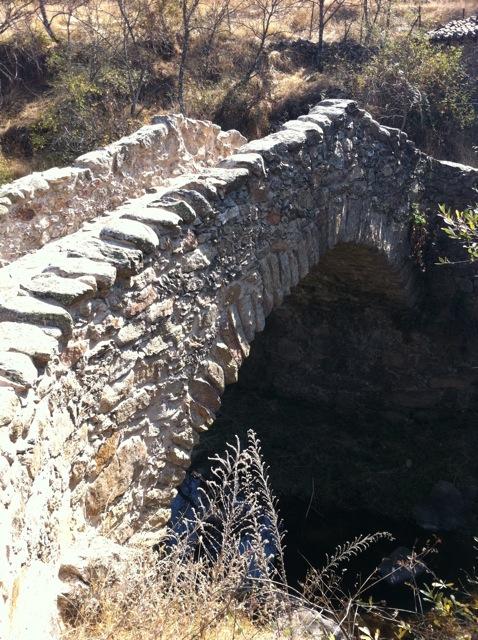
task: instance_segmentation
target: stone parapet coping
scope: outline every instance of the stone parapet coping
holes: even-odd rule
[[[44,245],[53,240],[78,230],[83,223],[120,204],[129,197],[138,196],[180,174],[216,164],[220,159],[232,153],[247,140],[237,131],[222,131],[220,127],[210,122],[191,119],[180,115],[154,116],[151,124],[103,148],[80,156],[68,167],[56,167],[29,175],[0,187],[0,261],[9,262]]]

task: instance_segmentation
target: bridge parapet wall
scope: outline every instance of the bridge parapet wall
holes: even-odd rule
[[[0,261],[9,262],[48,243],[52,240],[74,232],[85,222],[119,205],[129,197],[136,197],[186,171],[195,171],[204,166],[213,165],[245,143],[245,138],[237,131],[222,131],[220,127],[210,122],[190,119],[180,115],[154,116],[152,123],[102,149],[85,154],[76,159],[71,166],[37,172],[0,187],[0,227],[2,234],[0,245]]]
[[[10,626],[4,635],[21,638],[12,593],[20,593],[38,575],[56,580],[65,553],[85,538],[89,541],[99,535],[118,542],[153,544],[168,520],[170,503],[183,476],[200,433],[214,421],[225,385],[236,381],[241,363],[248,355],[254,335],[263,329],[267,317],[331,247],[352,242],[383,254],[390,268],[385,295],[393,305],[414,304],[419,293],[410,254],[411,211],[413,203],[433,203],[442,165],[421,154],[403,133],[381,127],[351,101],[326,101],[268,137],[245,145],[214,168],[181,177],[171,184],[124,204],[75,233],[58,240],[0,270],[0,464],[2,521],[0,555],[9,559],[0,588]],[[453,197],[478,185],[478,170],[456,169]]]

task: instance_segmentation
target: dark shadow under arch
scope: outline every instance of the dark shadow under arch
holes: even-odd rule
[[[254,338],[250,356],[243,363],[237,383],[226,388],[217,419],[194,453],[193,468],[206,469],[208,454],[219,452],[237,434],[243,439],[248,428],[253,428],[261,439],[275,489],[288,512],[310,509],[321,514],[327,528],[327,514],[338,513],[344,522],[360,513],[372,514],[381,522],[400,523],[412,522],[417,505],[426,500],[436,482],[447,481],[470,493],[478,483],[478,461],[473,453],[478,448],[478,431],[474,428],[478,399],[476,379],[471,363],[464,362],[460,348],[442,332],[429,325],[426,309],[411,306],[400,277],[377,250],[344,243],[327,253],[267,320],[265,330]],[[467,526],[475,522],[477,513],[473,506]],[[337,544],[345,540],[338,535]]]

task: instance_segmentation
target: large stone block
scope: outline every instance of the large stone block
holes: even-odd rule
[[[145,444],[137,435],[121,444],[110,463],[104,468],[98,477],[89,488],[86,497],[86,509],[89,517],[94,517],[104,512],[107,507],[130,488],[134,478],[135,470],[142,466],[147,460],[147,449]]]

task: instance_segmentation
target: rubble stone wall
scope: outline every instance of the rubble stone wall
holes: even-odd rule
[[[428,32],[429,41],[434,44],[444,46],[460,47],[463,55],[463,60],[466,66],[467,71],[471,79],[475,84],[475,93],[478,79],[478,70],[476,62],[478,54],[478,14],[461,19],[451,21],[435,29]]]
[[[78,157],[71,166],[37,172],[0,187],[0,259],[4,264],[44,245],[50,241],[78,230],[83,223],[120,204],[128,198],[144,194],[147,190],[187,171],[195,171],[201,167],[215,164],[223,157],[230,154],[246,141],[238,131],[223,131],[211,122],[193,120],[180,115],[154,116],[151,124],[103,148]]]
[[[0,637],[24,638],[29,622],[23,603],[35,588],[49,596],[39,585],[58,585],[71,550],[90,545],[100,537],[113,543],[154,544],[167,521],[176,486],[182,481],[200,433],[213,423],[225,386],[234,382],[256,334],[264,329],[266,318],[332,247],[348,242],[378,254],[384,271],[383,295],[412,306],[425,294],[411,255],[410,233],[415,205],[429,208],[433,217],[438,201],[458,206],[478,200],[478,169],[436,161],[419,152],[403,132],[382,127],[350,100],[326,100],[297,120],[286,123],[280,131],[247,144],[212,168],[205,169],[129,201],[78,231],[21,258],[0,270],[0,554]],[[53,637],[54,612],[44,604],[41,617],[32,612],[38,638]]]
[[[450,21],[428,32],[428,36],[431,42],[457,45],[473,41],[478,43],[478,15],[473,15],[466,18],[459,19]]]

